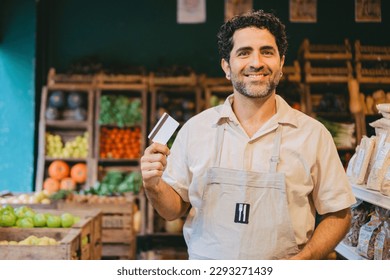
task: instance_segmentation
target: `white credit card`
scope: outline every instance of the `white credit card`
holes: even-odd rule
[[[180,124],[168,114],[164,113],[148,136],[148,137],[151,141],[156,142],[162,144],[166,144]]]

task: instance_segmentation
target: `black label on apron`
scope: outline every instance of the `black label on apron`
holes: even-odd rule
[[[245,203],[236,203],[235,215],[234,220],[235,223],[239,223],[248,224],[249,220],[249,215],[250,205]]]

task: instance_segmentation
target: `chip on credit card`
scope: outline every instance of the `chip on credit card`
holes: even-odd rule
[[[178,122],[167,113],[165,112],[159,120],[151,132],[148,136],[148,137],[151,141],[156,142],[162,144],[166,144],[173,134],[178,127],[179,126],[179,122]]]

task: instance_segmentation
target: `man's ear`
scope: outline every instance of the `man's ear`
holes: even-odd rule
[[[281,69],[284,65],[285,59],[285,55],[284,54],[281,58],[280,67]]]
[[[228,62],[224,59],[221,59],[221,67],[225,73],[226,78],[229,80],[230,80],[230,66]]]

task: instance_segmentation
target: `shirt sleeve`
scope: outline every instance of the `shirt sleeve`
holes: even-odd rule
[[[162,177],[163,180],[167,183],[181,196],[184,201],[189,202],[188,188],[189,188],[191,176],[189,168],[188,168],[186,152],[187,152],[187,142],[186,142],[188,130],[185,124],[179,131],[177,135],[171,148],[169,156],[167,158],[167,165]]]
[[[313,171],[314,172],[315,184],[313,192],[313,200],[318,213],[321,215],[328,213],[335,212],[349,207],[356,202],[356,200],[342,164],[334,141],[330,133],[324,127],[321,131],[321,137],[319,138],[318,153],[316,162],[316,166]]]

